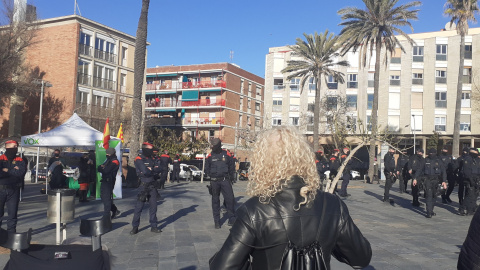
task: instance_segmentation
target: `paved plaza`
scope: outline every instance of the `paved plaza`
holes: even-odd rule
[[[122,213],[114,222],[112,231],[102,236],[102,243],[107,246],[113,256],[113,269],[141,269],[148,270],[159,269],[163,270],[174,269],[208,269],[208,260],[222,245],[229,232],[225,218],[221,230],[214,229],[211,208],[211,200],[205,183],[194,182],[190,183],[181,182],[180,184],[167,184],[167,189],[161,192],[163,200],[159,202],[158,211],[159,227],[164,231],[160,234],[151,234],[148,222],[148,206],[143,210],[139,234],[133,236],[129,235],[137,191],[133,189],[123,189],[123,199],[114,201]],[[352,217],[357,225],[372,245],[373,253],[371,265],[364,269],[444,269],[448,270],[455,269],[459,252],[468,230],[471,218],[457,215],[458,201],[456,193],[452,194],[453,203],[449,205],[438,203],[435,209],[437,215],[431,219],[425,218],[424,203],[422,198],[423,207],[417,208],[411,206],[411,196],[407,194],[399,194],[397,186],[392,188],[391,197],[395,202],[393,206],[382,203],[383,184],[365,184],[360,181],[351,181],[348,192],[353,195],[345,200]],[[47,206],[47,196],[40,193],[41,184],[27,184],[20,205],[17,232],[33,229],[32,243],[55,244],[55,225],[47,222],[46,214]],[[78,238],[80,218],[100,217],[103,206],[99,200],[80,204],[77,199],[75,211],[76,220],[67,225],[67,238]],[[245,192],[246,182],[238,182],[233,186],[238,203],[242,203],[248,198]],[[0,266],[4,267],[9,257],[8,250],[3,249],[0,253]],[[331,269],[352,269],[346,265],[333,260]]]

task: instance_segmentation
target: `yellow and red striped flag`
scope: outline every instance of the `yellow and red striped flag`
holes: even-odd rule
[[[105,149],[108,149],[109,147],[110,134],[109,123],[109,118],[107,118],[104,129],[103,134],[103,145]]]
[[[117,138],[119,138],[121,140],[122,144],[124,143],[123,128],[123,124],[122,122],[118,131]]]

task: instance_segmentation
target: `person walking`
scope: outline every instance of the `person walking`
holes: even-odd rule
[[[395,151],[391,146],[386,154],[385,153],[384,160],[384,172],[386,179],[385,183],[384,192],[383,202],[388,203],[390,203],[389,195],[390,189],[393,185],[395,179],[394,179],[396,171],[396,166],[395,159],[394,155]]]
[[[405,193],[403,192],[407,193],[407,186],[409,178],[408,173],[407,164],[409,160],[409,158],[407,154],[407,150],[403,149],[397,160],[396,171],[397,177],[399,181],[399,190],[400,194]]]
[[[409,161],[407,166],[409,174],[412,179],[411,187],[412,191],[412,206],[418,207],[421,205],[419,201],[419,193],[420,187],[423,187],[423,178],[419,179],[418,180],[414,186],[413,181],[413,179],[416,173],[421,170],[421,166],[424,162],[424,156],[423,158],[424,150],[422,149],[418,149],[415,154],[410,157]]]
[[[113,202],[113,190],[115,186],[116,179],[116,175],[118,171],[119,167],[119,162],[116,156],[115,149],[109,147],[106,151],[106,159],[103,164],[98,166],[98,170],[102,175],[100,190],[101,199],[104,206],[104,215],[109,216],[113,219],[121,213]],[[110,211],[112,213],[110,216]]]
[[[459,204],[463,206],[465,196],[464,187],[464,183],[463,166],[463,162],[469,155],[469,148],[465,146],[462,150],[462,154],[456,161],[455,169],[458,186],[458,192]]]
[[[448,186],[446,193],[441,195],[442,201],[442,203],[446,204],[447,203],[451,203],[452,201],[450,198],[450,194],[452,193],[456,183],[456,179],[454,173],[455,165],[455,161],[453,157],[453,156],[448,153],[448,149],[445,145],[442,149],[440,157],[439,157],[442,161],[443,162],[446,169],[447,178]]]
[[[347,188],[350,181],[351,175],[350,175],[352,167],[353,162],[351,158],[348,162],[346,160],[350,152],[350,148],[346,147],[344,148],[343,149],[343,153],[341,157],[341,163],[343,164],[347,163],[346,164],[343,171],[341,189],[338,195],[342,197],[347,197],[351,195],[347,193]]]
[[[17,155],[18,151],[18,142],[15,140],[7,140],[5,143],[5,153],[0,156],[0,228],[3,220],[6,220],[7,226],[7,231],[15,233],[16,231],[18,207],[20,198],[20,189],[23,181],[23,177],[26,171],[26,165],[22,158]],[[4,207],[7,207],[8,218],[4,218]]]
[[[463,178],[463,183],[465,190],[465,196],[464,203],[460,205],[459,214],[463,216],[468,215],[473,215],[477,209],[477,205],[476,203],[478,195],[480,180],[480,158],[478,155],[478,150],[475,148],[470,148],[469,152],[469,156],[465,157],[463,160],[462,172]]]
[[[138,228],[140,224],[140,218],[145,202],[149,202],[149,219],[152,233],[160,233],[161,231],[157,226],[157,205],[158,193],[155,187],[154,175],[160,171],[159,164],[152,159],[153,151],[153,145],[145,141],[142,145],[142,154],[136,157],[134,162],[137,174],[139,177],[141,182],[137,196],[132,223],[132,229],[129,234],[133,235],[138,234]]]
[[[235,220],[235,212],[234,207],[235,199],[232,186],[232,182],[235,170],[233,161],[226,151],[221,149],[221,141],[218,137],[211,140],[211,153],[207,156],[205,164],[205,173],[210,179],[210,184],[212,199],[212,209],[215,228],[219,230],[221,226],[220,221],[220,193],[221,193],[225,201],[228,219],[228,225],[232,226]]]
[[[265,131],[256,141],[252,153],[252,173],[247,186],[247,194],[251,196],[237,211],[237,219],[222,247],[210,260],[210,269],[250,269],[254,270],[293,269],[330,269],[330,262],[332,253],[337,260],[358,269],[368,266],[372,256],[372,250],[370,244],[354,223],[345,204],[339,197],[319,190],[320,181],[315,164],[315,157],[303,135],[293,128],[284,126]],[[291,257],[285,256],[288,252],[294,253],[293,257],[297,258],[295,250],[302,251],[303,260],[296,261],[294,267]],[[304,265],[305,260],[311,268]]]

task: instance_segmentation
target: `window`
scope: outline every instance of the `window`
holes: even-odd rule
[[[209,137],[214,137],[215,135],[215,130],[209,130]]]
[[[247,108],[250,109],[251,109],[251,101],[249,98],[247,101]]]
[[[423,85],[423,73],[413,73],[412,76],[412,84],[417,85]]]
[[[461,114],[460,117],[460,131],[470,131],[471,115]]]
[[[472,59],[472,45],[465,45],[465,59]]]
[[[262,94],[262,88],[258,86],[256,88],[256,96],[261,96]]]
[[[357,75],[358,74],[348,74],[347,77],[347,88],[358,88]]]
[[[82,105],[86,105],[88,102],[89,93],[87,92],[77,91],[76,102],[77,103],[81,103]]]
[[[435,117],[435,131],[445,131],[446,129],[446,117],[442,116],[438,116],[440,117]]]
[[[422,131],[422,130],[423,122],[422,124],[423,116],[421,115],[412,115],[411,118],[411,129],[417,131]]]
[[[85,61],[79,60],[78,73],[78,84],[90,86],[91,85],[91,81],[89,73],[89,67],[90,63]]]
[[[328,96],[327,99],[327,110],[337,110],[337,97],[335,96]]]
[[[447,45],[443,44],[437,44],[436,47],[436,60],[441,61],[446,61],[447,59]]]
[[[374,87],[374,79],[375,73],[368,73],[368,87]]]
[[[423,62],[424,50],[424,46],[414,46],[413,49],[413,62]]]
[[[260,111],[260,103],[256,102],[255,103],[255,109],[256,111]]]
[[[438,108],[446,108],[447,106],[447,102],[446,98],[447,94],[446,92],[435,92],[435,107]]]
[[[368,94],[367,101],[367,109],[371,110],[373,108],[373,104],[374,96],[373,94]]]
[[[126,47],[122,47],[122,62],[123,60],[122,64],[125,66],[126,66],[126,62],[128,54],[128,48]]]
[[[309,103],[307,106],[307,110],[313,112],[315,107],[315,104],[313,103]]]
[[[299,117],[291,117],[289,118],[290,122],[290,125],[298,126],[299,122]]]
[[[468,92],[464,92],[462,93],[461,102],[461,107],[464,108],[470,108],[471,106],[471,102],[470,93]]]
[[[283,80],[281,79],[274,79],[274,91],[282,91],[284,88],[283,84]]]
[[[94,87],[101,88],[109,90],[115,90],[115,82],[113,81],[114,75],[114,70],[109,68],[104,67],[99,65],[94,65],[93,84]]]
[[[85,45],[90,46],[91,35],[81,32],[80,35],[80,44],[84,44]]]
[[[260,119],[256,118],[255,119],[255,127],[260,127]]]
[[[299,78],[295,78],[290,81],[290,90],[293,91],[299,91],[299,86],[300,80]]]
[[[309,79],[309,91],[315,91],[316,89],[316,83],[313,77],[312,77],[310,78]]]
[[[423,109],[423,92],[412,92],[411,95],[411,109]]]
[[[365,124],[366,124],[367,130],[368,131],[372,131],[372,129],[371,116],[367,116],[367,120]]]
[[[447,82],[446,71],[447,70],[436,70],[436,83],[440,83],[445,84]]]
[[[390,85],[393,86],[399,86],[400,84],[400,75],[390,75]]]
[[[397,132],[399,131],[400,121],[400,116],[394,115],[396,116],[389,115],[388,118],[388,130],[393,132]]]
[[[472,82],[472,68],[470,67],[464,67],[463,71],[463,75],[462,82],[466,84],[471,84]]]
[[[210,77],[210,82],[212,85],[216,85],[216,83],[218,78],[219,77],[215,75]]]
[[[81,32],[80,34],[80,38],[79,43],[80,44],[79,49],[79,53],[85,55],[91,56],[91,49],[90,45],[91,35]]]
[[[106,61],[114,63],[116,62],[115,51],[115,44],[111,42],[103,40],[103,39],[97,37],[95,40],[95,52],[94,57]]]
[[[330,75],[329,75],[327,79],[327,85],[328,89],[338,89],[338,81],[334,76]]]
[[[281,124],[281,119],[279,118],[273,118],[273,120],[272,125],[275,126],[280,126]]]
[[[357,95],[346,95],[347,107],[347,109],[352,110],[356,110],[357,108]]]
[[[356,132],[356,128],[357,118],[356,116],[348,116],[347,114],[347,121],[346,125],[347,129],[350,133],[354,133]]]
[[[282,100],[273,100],[273,105],[275,106],[279,105],[280,107],[282,104]]]
[[[120,87],[121,93],[126,93],[126,74],[121,74],[120,77]]]

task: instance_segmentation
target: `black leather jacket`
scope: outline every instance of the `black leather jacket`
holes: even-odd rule
[[[370,244],[353,222],[346,206],[337,196],[319,191],[310,209],[302,205],[300,211],[294,211],[293,207],[303,200],[299,193],[301,187],[305,185],[302,179],[294,176],[283,190],[275,196],[269,204],[260,203],[258,197],[249,198],[236,212],[237,219],[232,228],[229,235],[220,251],[211,260],[210,269],[240,269],[251,253],[252,257],[252,269],[279,269],[282,256],[289,240],[298,247],[304,247],[318,240],[325,256],[325,261],[329,270],[331,255],[335,256],[340,261],[348,264],[355,268],[363,268],[369,265],[372,254]],[[314,239],[319,229],[318,238]],[[288,239],[285,226],[288,228]],[[324,203],[327,204],[323,213]],[[278,211],[274,208],[278,205]]]
[[[478,208],[470,224],[469,230],[460,252],[457,265],[457,270],[480,270],[480,255],[478,251],[478,247],[480,246],[480,208]]]

